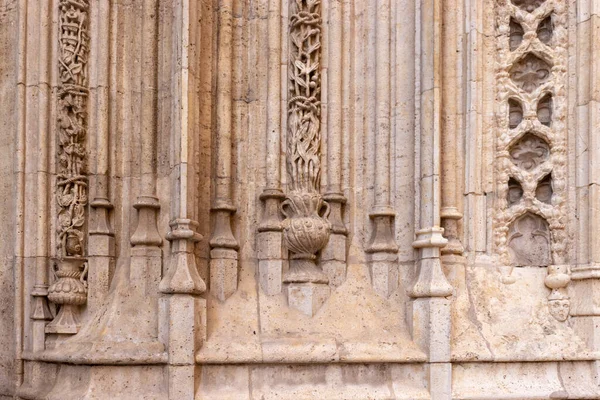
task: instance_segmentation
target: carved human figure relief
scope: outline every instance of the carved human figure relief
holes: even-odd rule
[[[548,224],[544,219],[534,214],[528,213],[513,222],[510,228],[508,245],[510,250],[512,265],[517,266],[546,266],[550,264],[550,236]]]
[[[88,0],[73,1],[69,0],[61,0],[59,4],[59,57],[58,122],[56,201],[58,205],[55,271],[56,280],[48,289],[48,299],[61,307],[57,316],[45,329],[51,333],[73,334],[77,332],[79,323],[75,306],[85,304],[87,298],[87,284],[85,280],[87,271],[85,233],[87,223],[88,181],[85,170],[86,154],[88,82],[87,77],[87,68],[89,44],[88,26],[89,6]]]
[[[570,310],[570,301],[568,297],[563,298],[562,296],[555,299],[551,297],[548,302],[549,312],[557,321],[563,322],[567,320],[569,316]]]

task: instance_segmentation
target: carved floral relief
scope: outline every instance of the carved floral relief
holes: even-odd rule
[[[88,26],[89,22],[89,0],[61,0],[59,4],[59,79],[57,119],[58,128],[56,199],[58,205],[56,230],[57,232],[55,270],[56,280],[48,289],[48,299],[60,306],[59,314],[46,328],[47,332],[56,333],[72,334],[77,332],[79,324],[75,307],[87,303],[87,287],[86,276],[87,272],[85,234],[87,216],[86,208],[88,201],[88,181],[85,170],[86,154],[88,87],[87,69],[89,46]]]
[[[286,163],[289,180],[288,192],[281,208],[286,218],[282,224],[286,247],[292,252],[290,269],[283,281],[304,283],[309,282],[327,283],[328,279],[316,264],[316,253],[324,247],[330,235],[331,225],[327,218],[329,207],[319,192],[321,173],[321,78],[320,74],[321,50],[321,7],[320,0],[292,0],[290,11],[290,48],[288,118]]]

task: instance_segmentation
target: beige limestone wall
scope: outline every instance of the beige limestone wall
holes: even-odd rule
[[[0,149],[2,156],[0,162],[0,189],[4,194],[2,203],[0,207],[0,219],[6,228],[0,241],[0,314],[0,335],[3,339],[0,348],[0,399],[9,398],[14,394],[17,382],[15,356],[16,345],[15,338],[15,325],[22,322],[14,319],[15,303],[15,284],[20,285],[21,281],[16,273],[14,251],[16,243],[15,224],[17,216],[16,201],[19,197],[16,181],[19,177],[18,171],[20,160],[16,157],[17,133],[22,125],[19,124],[18,101],[22,99],[23,83],[19,65],[20,50],[18,45],[19,27],[19,5],[17,1],[8,0],[0,2],[0,55],[0,120],[3,126],[0,136]]]
[[[593,235],[595,224],[595,135],[596,1],[524,0],[297,0],[80,0],[24,0],[1,7],[2,79],[1,117],[5,116],[6,192],[17,192],[0,205],[7,229],[0,245],[8,260],[0,266],[1,320],[0,386],[24,399],[120,398],[124,399],[323,398],[476,399],[597,398],[597,270]],[[556,246],[569,243],[552,266],[512,265],[503,258],[497,228],[506,228],[508,168],[500,161],[521,135],[532,128],[567,138],[567,160],[553,159],[553,178],[566,178],[568,184],[555,188],[560,197],[549,212],[553,233],[565,228],[566,240],[553,238]],[[65,132],[64,105],[56,101],[72,81],[61,65],[73,63],[84,105],[86,198],[83,258],[88,262],[72,277],[55,274],[65,260],[56,260],[61,208],[57,203],[60,141]],[[514,54],[528,54],[531,42],[537,55],[560,65],[548,88],[559,102],[553,127],[541,127],[534,105],[524,111],[522,126],[510,128],[506,93],[526,97],[509,83]],[[538,23],[546,17],[533,6],[562,17],[554,21],[558,39],[547,48],[538,43]],[[59,282],[84,288],[84,303],[49,301]],[[550,307],[550,299],[563,307],[566,293],[571,297],[571,312],[562,319]],[[311,166],[304,181],[288,171],[305,160]],[[516,23],[522,24],[523,48],[508,50],[510,36],[520,36]],[[89,36],[89,49],[76,48],[84,61],[70,59],[71,43],[86,44]],[[79,324],[56,316],[70,304]],[[523,210],[538,210],[528,202]]]

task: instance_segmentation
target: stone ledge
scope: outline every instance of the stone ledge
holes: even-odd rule
[[[275,339],[265,339],[259,343],[254,343],[254,352],[248,352],[249,342],[233,342],[221,343],[209,342],[196,354],[196,361],[200,364],[230,364],[247,363],[258,364],[265,363],[274,364],[344,363],[405,363],[426,362],[427,356],[413,343],[408,341],[386,342],[347,341],[340,343],[333,338],[325,338],[314,340],[295,338],[279,338]],[[247,349],[242,357],[240,352],[241,348]]]

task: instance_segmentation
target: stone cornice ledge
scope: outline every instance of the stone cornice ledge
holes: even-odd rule
[[[593,263],[591,264],[575,266],[571,268],[571,279],[574,280],[599,279],[600,279],[600,264]]]
[[[166,364],[168,359],[167,354],[162,343],[142,343],[124,342],[122,343],[73,343],[68,345],[64,344],[54,349],[49,349],[39,352],[23,352],[23,358],[24,360],[91,365],[143,365]]]
[[[427,357],[414,343],[408,340],[368,342],[364,341],[352,341],[340,342],[333,338],[324,338],[316,340],[309,340],[298,338],[276,338],[262,340],[253,344],[241,341],[237,342],[206,343],[196,355],[196,362],[200,364],[237,364],[241,363],[258,364],[264,363],[275,364],[345,363],[417,363],[426,362]],[[238,351],[244,348],[244,352]]]

